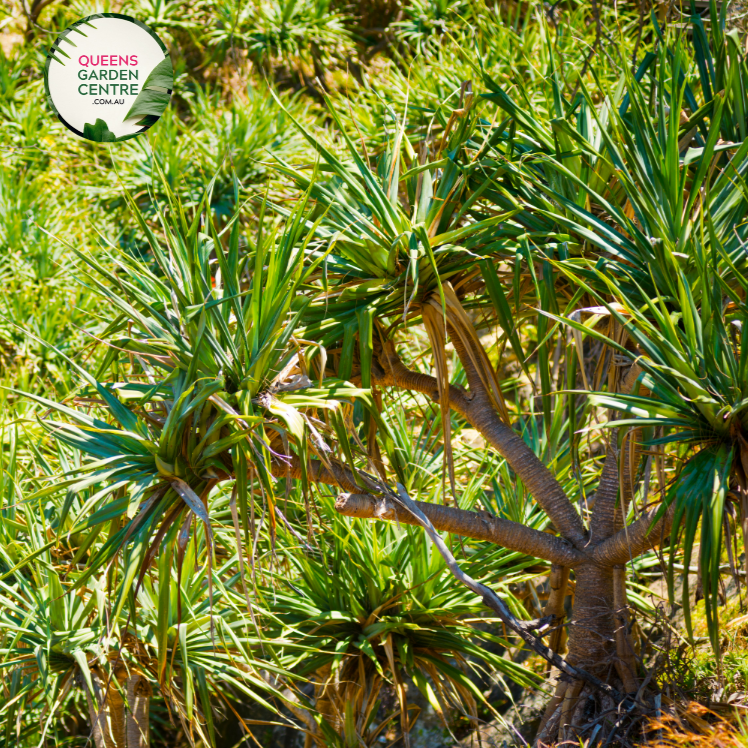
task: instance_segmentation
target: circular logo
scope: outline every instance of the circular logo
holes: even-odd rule
[[[167,49],[159,37],[143,23],[126,15],[105,13],[89,16],[73,24],[59,35],[48,53],[45,66],[45,83],[48,102],[62,123],[78,136],[97,142],[111,142],[129,139],[145,131],[159,119],[169,102],[173,86],[173,68]]]

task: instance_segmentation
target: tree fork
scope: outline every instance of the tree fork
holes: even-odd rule
[[[503,422],[496,413],[488,395],[483,389],[476,374],[472,373],[472,361],[462,346],[457,335],[449,335],[470,380],[477,389],[468,395],[463,389],[449,385],[450,405],[472,425],[507,461],[516,474],[520,477],[537,503],[542,507],[560,533],[580,550],[588,543],[588,537],[580,516],[556,479],[519,435]],[[408,370],[398,358],[393,341],[386,341],[382,353],[382,362],[385,368],[385,374],[378,383],[385,386],[389,384],[427,394],[438,402],[438,385],[434,378]]]
[[[624,514],[621,502],[633,495],[633,476],[640,452],[635,434],[633,444],[621,455],[615,444],[607,455],[591,523],[593,530],[589,536],[577,511],[554,476],[516,432],[500,419],[473,366],[457,335],[450,335],[467,374],[471,392],[452,384],[445,390],[450,406],[464,417],[505,459],[555,525],[561,537],[537,531],[484,512],[474,512],[411,500],[401,489],[399,498],[377,478],[331,459],[309,461],[306,471],[312,480],[337,486],[346,492],[338,496],[335,509],[343,515],[365,519],[382,519],[423,526],[458,580],[474,591],[527,645],[559,669],[561,678],[538,731],[538,738],[566,735],[581,707],[580,696],[586,684],[632,709],[632,698],[619,692],[611,683],[622,684],[624,692],[636,693],[636,662],[628,633],[628,622],[622,565],[660,542],[671,527],[673,507],[664,512],[658,507],[647,511],[628,527],[623,526]],[[541,625],[550,620],[557,624],[565,618],[563,606],[570,569],[574,569],[576,592],[571,621],[568,625],[568,656],[559,657],[566,629],[557,625],[548,648],[534,632],[539,626],[515,620],[504,603],[492,590],[474,581],[461,570],[435,530],[486,541],[552,562],[550,593]],[[439,388],[436,378],[407,369],[400,360],[390,340],[379,353],[371,376],[375,384],[422,392],[439,403]],[[272,470],[275,475],[301,477],[301,464],[297,457],[273,458]],[[629,371],[621,390],[630,391],[641,372],[635,364]]]
[[[630,701],[615,688],[594,674],[566,660],[546,646],[540,637],[533,632],[545,629],[546,620],[527,622],[521,621],[515,617],[505,602],[490,588],[474,580],[461,569],[443,540],[429,520],[419,508],[416,503],[409,498],[403,487],[398,484],[399,495],[391,494],[386,497],[399,504],[419,522],[446,563],[450,571],[456,579],[482,598],[484,604],[496,613],[510,631],[518,635],[531,649],[574,680],[581,680],[619,702]]]
[[[575,566],[577,592],[570,629],[569,654],[565,660],[533,632],[544,629],[550,617],[530,623],[517,620],[500,597],[488,587],[476,582],[462,571],[425,512],[436,510],[435,517],[454,515],[461,520],[467,515],[475,514],[452,508],[412,501],[400,486],[399,497],[380,484],[378,488],[386,495],[379,497],[363,494],[344,495],[339,497],[335,507],[343,513],[363,518],[399,520],[409,524],[421,524],[444,559],[453,575],[483,599],[484,604],[496,613],[510,631],[516,634],[533,650],[560,670],[563,685],[559,684],[554,702],[550,706],[538,736],[553,733],[575,715],[579,696],[578,683],[585,683],[620,704],[626,704],[627,713],[636,705],[633,699],[610,684],[611,668],[616,659],[613,572],[613,565],[601,566],[582,553],[583,560]],[[555,609],[561,597],[559,585],[552,604]],[[413,522],[406,522],[406,513],[412,514]],[[564,577],[564,571],[559,567],[556,576]],[[322,480],[322,468],[315,474]],[[333,476],[328,472],[326,478],[334,482]],[[578,684],[569,690],[569,683]],[[613,539],[600,543],[605,545]]]
[[[641,514],[637,520],[620,530],[613,536],[588,549],[588,554],[592,561],[599,565],[612,567],[624,564],[637,557],[646,551],[656,547],[669,535],[675,512],[675,502],[663,511],[663,506],[659,505]],[[657,515],[661,515],[656,521]]]

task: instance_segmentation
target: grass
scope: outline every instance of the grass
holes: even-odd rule
[[[103,340],[119,324],[117,346],[131,348],[113,367],[117,381],[128,379],[137,345],[125,342],[127,322],[116,317],[114,300],[126,282],[146,278],[131,294],[160,325],[162,309],[185,287],[163,256],[159,265],[144,240],[148,231],[206,248],[211,221],[218,233],[236,220],[228,249],[238,264],[219,274],[244,292],[254,271],[269,298],[267,267],[286,236],[285,212],[298,217],[298,190],[318,167],[329,208],[343,250],[364,256],[371,249],[357,228],[373,216],[371,193],[352,181],[345,200],[339,182],[363,150],[367,176],[416,167],[423,149],[440,142],[445,160],[456,137],[454,112],[465,107],[472,91],[467,159],[479,152],[484,132],[503,115],[483,94],[487,82],[508,87],[523,109],[551,118],[555,104],[549,79],[556,75],[572,84],[595,39],[586,4],[571,2],[563,6],[564,22],[554,31],[540,3],[413,2],[399,14],[367,6],[367,15],[324,0],[249,4],[216,0],[184,4],[156,1],[116,5],[150,23],[169,43],[177,79],[172,107],[146,137],[109,147],[77,140],[49,116],[39,66],[51,37],[29,32],[18,6],[0,22],[4,53],[0,54],[0,477],[3,575],[30,554],[39,554],[28,577],[10,575],[4,582],[3,656],[9,658],[42,648],[33,667],[17,670],[12,688],[26,696],[25,707],[0,701],[6,725],[19,724],[19,747],[39,743],[54,692],[68,718],[55,727],[57,744],[83,744],[85,729],[72,724],[87,711],[80,693],[63,688],[83,652],[94,658],[110,630],[105,611],[123,628],[131,621],[146,647],[124,655],[164,687],[159,694],[194,740],[212,740],[211,706],[227,695],[260,700],[274,694],[252,680],[263,667],[274,667],[302,695],[305,679],[335,683],[338,714],[330,716],[330,743],[353,744],[358,734],[371,744],[377,739],[378,688],[406,673],[445,716],[477,712],[486,668],[525,684],[543,669],[531,660],[528,672],[512,660],[502,631],[476,627],[482,611],[475,596],[456,594],[439,562],[411,529],[381,528],[318,511],[330,497],[277,493],[289,526],[265,517],[260,501],[242,516],[233,516],[231,488],[212,496],[216,557],[214,598],[207,601],[209,537],[196,525],[186,552],[184,610],[173,591],[182,581],[170,561],[180,548],[177,524],[164,529],[170,553],[162,553],[137,594],[104,605],[105,591],[142,563],[149,550],[146,542],[124,562],[105,541],[116,536],[132,518],[116,491],[97,504],[106,482],[47,494],[48,476],[81,469],[80,454],[53,441],[35,420],[50,407],[15,391],[89,408],[96,393],[75,372],[73,361],[94,372],[113,361]],[[531,418],[535,385],[515,356],[502,387],[523,436],[560,476],[565,486],[589,486],[600,469],[600,448],[575,464],[563,398],[541,402],[545,420]],[[448,460],[439,442],[444,423],[430,401],[415,395],[382,416],[393,435],[392,453],[408,491],[443,500]],[[527,506],[525,489],[457,417],[450,417],[460,499],[544,530],[548,518]],[[680,686],[693,697],[727,699],[748,689],[746,628],[727,629],[720,666],[705,643],[679,662]],[[461,552],[486,578],[501,579],[520,617],[536,615],[534,593],[547,568],[467,542]],[[275,661],[269,662],[247,615],[245,591],[238,582],[239,555],[249,548],[257,565],[254,588],[272,625],[263,634],[284,642]],[[352,728],[336,667],[367,676],[370,721]],[[387,242],[424,221],[415,201],[416,177],[394,200],[399,205]],[[610,55],[599,53],[584,82],[596,95],[614,86],[622,71]],[[94,9],[88,2],[49,5],[39,23],[57,30]],[[634,46],[633,18],[605,8],[605,19],[629,60]],[[532,309],[523,321],[521,347],[527,354],[541,348],[548,323]],[[227,372],[198,351],[194,385]],[[692,610],[694,636],[708,638],[703,601]],[[234,323],[216,307],[209,323],[218,338]],[[204,217],[188,238],[175,217],[177,201],[187,218]],[[98,553],[103,565],[86,579],[76,563]],[[220,646],[201,627],[215,604]],[[161,708],[157,745],[175,740]],[[178,298],[186,317],[206,288],[189,286],[194,299]],[[64,607],[48,606],[36,593],[54,587]],[[450,381],[464,384],[465,374],[450,351]],[[374,609],[392,604],[385,623],[368,621]],[[95,507],[107,524],[81,528]],[[739,612],[733,598],[719,612],[725,622]],[[500,654],[480,655],[476,642],[500,646]],[[87,624],[75,643],[65,638],[85,617]],[[416,267],[429,284],[430,260],[424,256]],[[204,281],[218,277],[206,253]],[[265,194],[278,213],[260,215]],[[326,305],[318,304],[316,324],[326,325]],[[190,445],[209,462],[210,444]],[[375,580],[360,571],[368,565],[383,569]],[[159,457],[175,467],[178,449]],[[739,731],[718,738],[739,746]],[[86,264],[105,270],[94,278],[84,272]],[[380,31],[375,11],[393,22]],[[320,142],[330,151],[327,163],[317,155]],[[363,319],[352,312],[346,323],[356,328]],[[237,384],[254,373],[230,372]],[[516,299],[536,292],[516,285]],[[412,655],[431,646],[430,660]],[[479,320],[487,306],[468,310]],[[374,271],[387,274],[387,257]],[[362,423],[361,409],[346,415]],[[45,545],[59,539],[54,556]]]

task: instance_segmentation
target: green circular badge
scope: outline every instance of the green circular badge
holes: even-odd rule
[[[45,83],[48,102],[62,123],[76,135],[97,142],[111,142],[129,139],[145,131],[157,121],[169,103],[173,85],[173,68],[167,49],[159,37],[143,23],[126,15],[105,13],[89,16],[76,22],[59,35],[48,53],[45,66]]]

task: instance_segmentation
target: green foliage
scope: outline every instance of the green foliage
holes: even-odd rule
[[[417,0],[404,8],[404,18],[392,24],[397,39],[402,42],[411,53],[427,53],[435,50],[441,40],[441,36],[457,30],[469,20],[471,7],[469,2],[450,2],[446,0]]]
[[[526,685],[538,680],[512,658],[517,642],[490,628],[480,601],[454,581],[420,529],[342,518],[310,472],[332,462],[401,483],[415,499],[487,511],[541,531],[552,529],[520,478],[453,413],[416,394],[390,399],[377,384],[379,353],[389,341],[416,373],[436,373],[440,392],[469,380],[444,333],[467,349],[496,409],[548,467],[587,520],[608,428],[641,429],[646,450],[628,520],[661,495],[681,519],[670,534],[670,585],[699,553],[707,631],[714,650],[721,646],[718,603],[726,527],[733,540],[748,470],[746,311],[746,57],[734,33],[725,33],[713,3],[709,24],[694,15],[691,39],[655,25],[641,63],[630,73],[635,18],[623,10],[615,43],[584,64],[596,31],[585,6],[569,4],[553,24],[541,5],[421,2],[406,5],[375,47],[347,11],[326,1],[180,4],[156,1],[124,4],[169,41],[175,84],[170,106],[147,136],[111,144],[101,120],[90,129],[101,144],[73,140],[45,109],[36,59],[48,40],[38,38],[0,55],[0,283],[0,370],[3,414],[0,459],[0,625],[5,743],[18,723],[22,745],[64,740],[57,715],[85,711],[86,672],[113,672],[116,660],[143,671],[184,727],[186,740],[215,744],[220,704],[253,701],[272,709],[306,707],[329,745],[371,745],[389,730],[407,731],[417,714],[400,687],[408,677],[448,723],[451,709],[474,718],[486,698],[476,683],[488,673]],[[520,618],[537,617],[544,563],[467,539],[454,554],[472,576],[502,591]],[[635,358],[643,372],[631,394],[616,393],[616,367]],[[84,10],[53,4],[42,21],[61,29]],[[330,708],[311,701],[307,682],[330,687]],[[162,93],[133,113],[147,118],[163,111]],[[688,635],[694,634],[687,583],[682,598]],[[397,708],[381,706],[385,683],[396,689]],[[644,610],[643,588],[631,585],[629,596]],[[616,9],[601,8],[608,29]]]
[[[93,670],[110,679],[117,666],[144,673],[161,687],[161,692],[191,736],[209,742],[213,733],[210,694],[226,688],[269,707],[266,699],[277,693],[260,676],[258,667],[276,670],[275,664],[256,660],[257,635],[247,627],[241,597],[233,590],[235,557],[225,557],[213,570],[205,558],[212,551],[204,536],[185,546],[179,542],[175,525],[164,536],[165,547],[148,574],[142,573],[135,588],[113,565],[86,567],[86,561],[95,561],[97,543],[115,536],[116,518],[86,527],[74,526],[68,515],[87,497],[94,497],[101,485],[91,480],[78,496],[69,490],[58,497],[51,495],[3,512],[2,580],[0,584],[3,671],[8,687],[1,707],[6,743],[19,725],[30,740],[59,739],[64,733],[58,721],[61,709],[86,709],[84,692],[92,687]],[[109,589],[123,583],[129,597],[129,611],[109,605]],[[7,481],[16,474],[15,454],[3,472],[5,487],[14,491]],[[205,598],[204,586],[212,583],[216,589],[210,601]],[[59,455],[61,464],[69,467],[64,450]],[[179,546],[179,565],[175,561],[174,547]]]
[[[345,17],[336,10],[328,0],[312,3],[298,2],[294,0],[267,0],[257,8],[251,21],[236,30],[245,43],[248,55],[265,66],[272,61],[281,61],[290,67],[300,64],[329,65],[334,57],[342,58],[352,48],[352,39],[344,24]]]
[[[113,142],[117,140],[116,136],[109,129],[107,124],[104,120],[97,118],[95,124],[86,123],[84,126],[83,135],[89,140],[96,142]]]
[[[143,117],[137,124],[151,125],[162,115],[169,103],[173,86],[173,67],[169,54],[153,69],[142,85],[141,90],[124,119]]]
[[[486,701],[474,679],[489,674],[503,684],[503,676],[521,684],[538,685],[537,675],[491,651],[497,645],[506,649],[510,643],[488,630],[488,619],[478,619],[482,625],[476,628],[464,619],[475,616],[480,603],[468,590],[454,587],[443,560],[420,530],[352,521],[334,514],[330,498],[323,495],[320,504],[332,521],[325,544],[303,551],[288,533],[278,548],[282,566],[276,577],[277,591],[267,590],[275,623],[267,632],[270,640],[294,642],[298,651],[279,649],[280,661],[295,673],[312,678],[325,674],[317,689],[326,688],[333,707],[325,716],[332,741],[336,713],[339,719],[351,701],[358,716],[354,736],[373,746],[388,723],[376,720],[384,682],[393,684],[399,696],[400,715],[418,707],[408,705],[402,682],[408,676],[434,710],[447,722],[450,710],[455,708],[476,719],[478,704]],[[535,575],[523,572],[534,560],[501,549],[486,546],[470,551],[471,572],[479,579],[505,578],[505,585],[521,583]],[[525,614],[518,600],[511,598],[517,611]],[[287,582],[289,570],[294,582]]]

